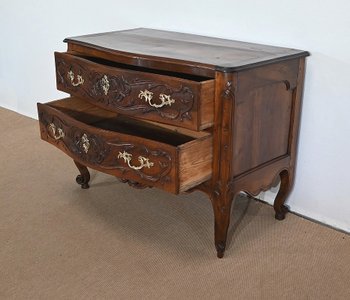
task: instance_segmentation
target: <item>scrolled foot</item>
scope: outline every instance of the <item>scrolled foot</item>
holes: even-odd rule
[[[288,207],[284,204],[291,189],[292,183],[292,178],[291,173],[289,170],[285,170],[280,173],[281,184],[280,182],[280,188],[278,193],[274,202],[275,218],[275,219],[280,220],[284,220],[285,218],[286,213],[289,211]]]
[[[78,169],[80,173],[76,178],[76,182],[80,185],[82,189],[87,189],[89,188],[90,174],[86,166],[83,165],[76,161],[74,161],[74,162]]]
[[[81,184],[81,188],[84,189],[88,189],[89,187],[88,180],[86,183],[86,179],[81,175],[77,175],[76,180],[76,181],[80,186]]]
[[[275,219],[280,220],[284,220],[285,218],[286,213],[289,211],[288,207],[286,205],[282,205],[282,206],[279,211],[276,211],[275,215]]]

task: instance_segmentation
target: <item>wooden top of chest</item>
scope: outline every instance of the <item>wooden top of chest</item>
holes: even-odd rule
[[[189,34],[158,30],[143,28],[95,34],[67,38],[63,41],[73,44],[87,47],[102,51],[107,51],[119,55],[132,55],[139,60],[139,65],[142,65],[142,59],[151,59],[166,62],[192,64],[193,66],[226,72],[231,72],[254,67],[293,58],[302,57],[310,54],[306,51],[244,42]]]

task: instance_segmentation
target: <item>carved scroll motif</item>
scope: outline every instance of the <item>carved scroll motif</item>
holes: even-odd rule
[[[157,182],[166,183],[171,181],[169,174],[172,167],[172,159],[170,154],[163,150],[159,149],[153,150],[148,149],[145,145],[134,144],[130,142],[118,140],[109,141],[104,138],[67,123],[63,120],[55,115],[46,113],[44,110],[39,113],[39,119],[42,124],[42,136],[51,143],[64,148],[67,153],[82,161],[86,161],[88,164],[95,165],[103,169],[114,170],[119,170],[124,177],[131,172],[139,177],[152,183]],[[149,158],[151,162],[143,161],[145,168],[130,168],[128,164],[131,164],[132,154],[127,164],[120,156],[118,159],[118,153],[125,153],[135,154],[135,163],[140,156]],[[61,128],[65,133],[63,137],[57,139],[57,132],[53,134],[52,129],[53,125],[56,128]],[[147,167],[149,164],[150,168]]]
[[[160,83],[150,80],[144,75],[139,78],[130,74],[124,75],[120,74],[114,75],[109,75],[91,70],[76,62],[69,64],[64,59],[56,58],[56,68],[57,78],[59,85],[63,86],[66,91],[86,97],[108,108],[132,114],[141,114],[154,113],[165,119],[182,121],[192,119],[191,113],[194,103],[194,95],[192,90],[188,87],[183,85],[175,87],[169,86],[168,84]],[[172,104],[170,105],[151,105],[143,99],[139,97],[140,90],[146,90],[155,95],[158,100],[159,98],[161,103]],[[83,85],[73,86],[70,81],[66,76],[67,72],[73,72],[82,76],[85,80]],[[172,99],[176,99],[176,102]]]
[[[234,89],[232,81],[227,81],[225,85],[225,87],[223,91],[223,97],[234,98]]]

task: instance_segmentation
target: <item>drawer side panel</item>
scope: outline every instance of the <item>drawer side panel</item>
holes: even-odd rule
[[[212,136],[208,136],[199,140],[194,141],[180,147],[179,152],[179,176],[180,192],[185,191],[201,183],[210,179],[212,175],[213,144]]]

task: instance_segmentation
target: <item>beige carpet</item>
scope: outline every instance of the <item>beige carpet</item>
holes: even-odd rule
[[[282,223],[274,220],[272,207],[242,197],[236,201],[233,218],[235,222],[230,231],[230,243],[223,260],[217,259],[213,244],[213,220],[210,202],[204,194],[197,192],[176,197],[155,189],[137,190],[118,182],[115,178],[92,171],[91,189],[83,190],[74,182],[77,171],[72,161],[58,150],[39,139],[38,125],[36,121],[0,108],[0,163],[1,167],[0,196],[0,299],[350,299],[350,236],[291,214]]]

